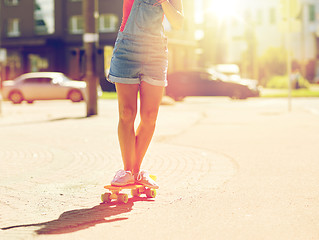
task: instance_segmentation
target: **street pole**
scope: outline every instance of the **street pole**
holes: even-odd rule
[[[2,89],[3,83],[4,77],[3,79],[4,73],[4,69],[3,65],[1,65],[1,69],[0,84],[0,116],[2,116]],[[0,19],[0,47],[1,49],[2,31],[2,19]],[[0,12],[2,11],[2,7],[1,2],[0,0]]]
[[[3,79],[2,78],[3,74],[2,73],[4,69],[2,66],[2,64],[0,70],[1,70],[0,83],[0,118],[2,115],[2,87]]]
[[[292,32],[295,31],[292,27],[293,20],[295,20],[303,9],[301,6],[300,0],[281,0],[281,1],[283,8],[283,13],[286,19],[286,34],[287,56],[287,63],[288,85],[288,110],[291,111],[292,109],[292,81],[291,76],[292,68],[291,64],[292,56],[292,46],[291,41],[292,43]]]
[[[288,111],[290,112],[292,109],[292,81],[291,76],[292,72],[291,61],[291,42],[290,25],[290,19],[288,19],[288,25],[287,42],[287,50],[288,48],[287,55],[287,63],[288,81]]]
[[[97,115],[97,86],[98,80],[97,82],[96,65],[96,44],[98,41],[98,34],[96,33],[95,14],[95,1],[89,0],[83,0],[83,4],[82,6],[83,10],[84,24],[84,29],[83,42],[84,44],[86,68],[85,73],[85,78],[87,86],[86,90],[87,94],[86,100],[87,108],[87,117],[94,115]]]
[[[292,109],[292,99],[291,92],[292,92],[291,74],[292,70],[291,65],[291,21],[292,17],[291,10],[291,5],[290,0],[285,0],[286,8],[286,14],[287,20],[286,18],[287,24],[286,42],[287,48],[287,65],[288,83],[288,111],[290,112]]]

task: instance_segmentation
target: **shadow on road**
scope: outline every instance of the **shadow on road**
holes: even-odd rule
[[[65,212],[61,214],[59,218],[55,220],[46,222],[33,224],[19,225],[2,228],[0,230],[8,230],[17,228],[32,227],[42,227],[34,232],[39,235],[54,234],[61,234],[70,233],[86,229],[94,226],[98,224],[114,222],[129,219],[124,217],[120,218],[111,218],[111,217],[132,211],[132,209],[134,202],[131,198],[127,204],[118,204],[115,202],[107,204],[101,204],[92,208],[75,210]]]

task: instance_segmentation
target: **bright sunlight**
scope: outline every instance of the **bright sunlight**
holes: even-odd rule
[[[236,16],[238,13],[240,1],[238,0],[221,0],[215,1],[217,0],[211,0],[210,4],[208,7],[207,11],[212,13],[220,20],[227,20],[228,18]]]

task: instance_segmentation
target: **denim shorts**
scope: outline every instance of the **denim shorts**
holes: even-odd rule
[[[108,79],[111,83],[139,84],[143,81],[156,86],[167,86],[167,76],[168,58],[167,39],[164,37],[142,37],[121,32],[119,32],[114,48],[110,68]]]

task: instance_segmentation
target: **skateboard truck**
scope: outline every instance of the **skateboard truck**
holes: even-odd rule
[[[145,194],[148,198],[155,198],[156,196],[156,190],[144,186],[140,184],[131,184],[133,185],[120,186],[116,186],[108,185],[103,187],[108,190],[110,191],[101,195],[101,199],[102,203],[108,203],[112,201],[112,200],[116,200],[121,203],[127,203],[128,201],[128,194],[124,193],[121,193],[122,190],[130,189],[131,191],[131,195],[134,197],[140,197],[141,194]],[[152,179],[156,180],[156,176],[152,175],[151,176]]]

